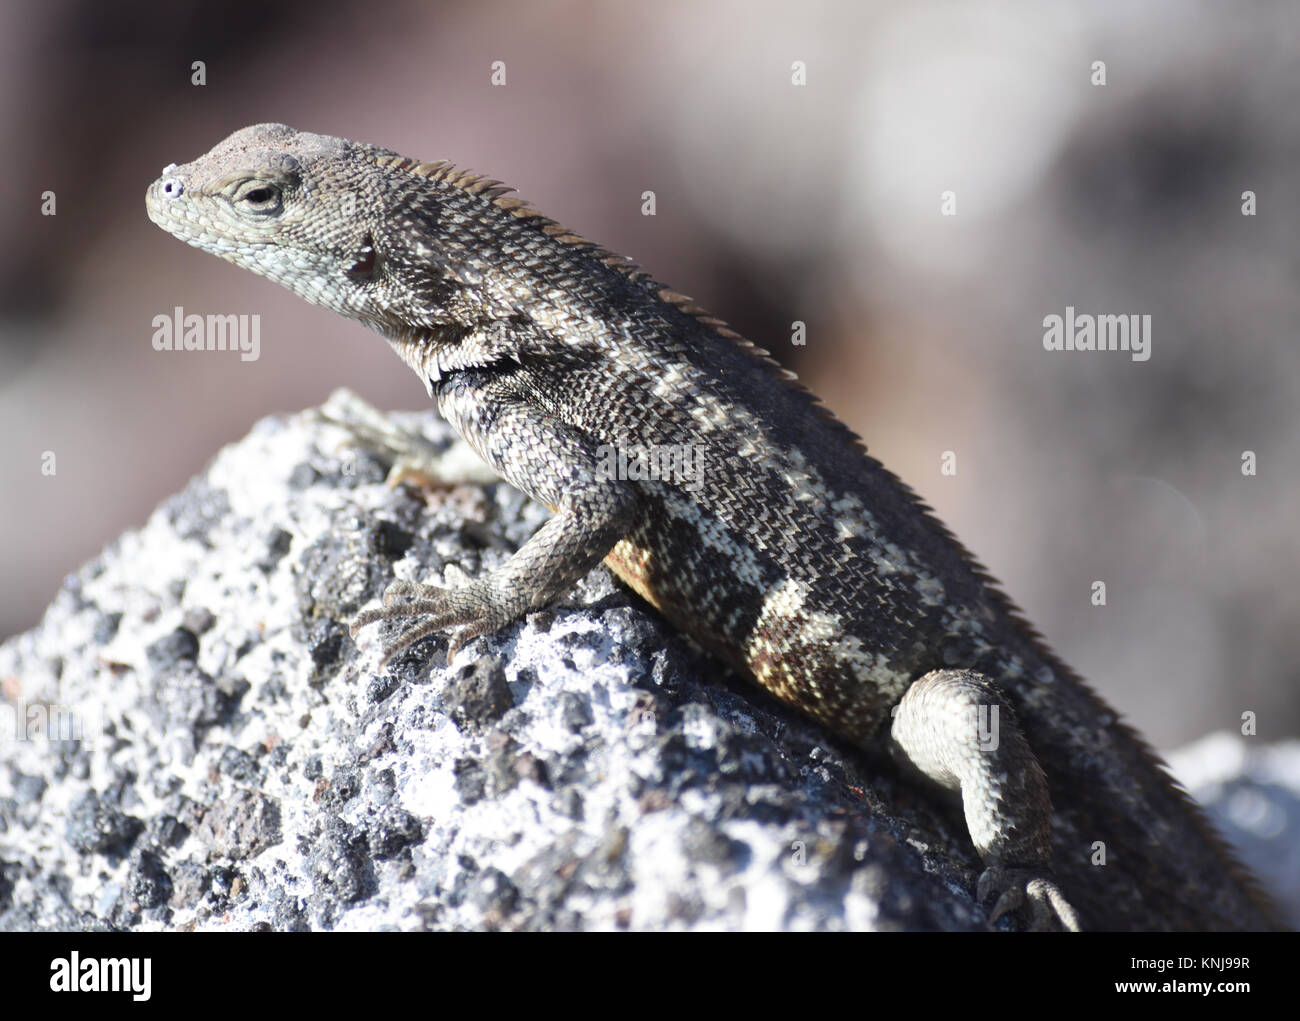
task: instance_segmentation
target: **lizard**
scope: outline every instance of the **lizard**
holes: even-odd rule
[[[352,634],[377,621],[399,622],[383,662],[428,636],[447,631],[449,662],[465,644],[550,604],[603,561],[628,587],[703,648],[857,749],[895,759],[957,800],[982,867],[974,891],[992,926],[1006,914],[1033,929],[1263,930],[1277,925],[1266,897],[1142,737],[1053,653],[995,581],[916,494],[870,454],[862,440],[766,352],[639,267],[547,218],[501,183],[445,161],[421,162],[380,147],[270,123],[238,130],[192,163],[168,165],[146,191],[147,214],[163,230],[379,332],[422,380],[441,413],[495,473],[550,509],[553,515],[499,567],[451,588],[398,580],[352,623]],[[672,455],[646,471],[647,456]]]

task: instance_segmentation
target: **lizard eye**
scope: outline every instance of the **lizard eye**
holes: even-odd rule
[[[273,213],[278,212],[281,206],[281,193],[279,188],[267,182],[253,181],[240,189],[235,198],[236,203],[243,209],[257,213]]]

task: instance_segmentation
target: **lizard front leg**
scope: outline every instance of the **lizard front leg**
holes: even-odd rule
[[[1035,931],[1058,926],[1078,932],[1079,918],[1051,877],[1051,807],[1046,778],[1009,705],[989,678],[971,671],[936,670],[912,682],[896,709],[890,733],[897,753],[926,776],[947,789],[959,791],[970,836],[986,867],[978,882],[977,895],[981,901],[997,896],[990,922],[1028,903]]]
[[[517,487],[553,510],[555,515],[500,567],[465,586],[449,589],[403,581],[394,582],[385,593],[382,607],[361,612],[351,624],[351,634],[376,621],[419,618],[419,622],[386,645],[384,662],[432,633],[452,629],[448,658],[472,638],[491,633],[523,616],[527,611],[548,605],[594,568],[632,527],[637,510],[637,493],[633,483],[603,476],[591,441],[579,431],[558,421],[526,399],[523,382],[485,370],[460,373],[439,385],[439,409],[493,469]]]

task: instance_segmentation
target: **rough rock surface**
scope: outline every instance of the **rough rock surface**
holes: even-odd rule
[[[852,753],[712,662],[598,570],[562,604],[469,645],[448,665],[445,638],[427,639],[382,672],[373,629],[352,643],[345,622],[395,576],[454,583],[506,557],[547,514],[506,485],[451,485],[427,494],[384,485],[387,462],[308,411],[259,423],[245,440],[222,451],[202,476],[67,580],[39,626],[0,645],[0,929],[903,929],[982,929],[987,915],[971,899],[978,863],[958,815],[884,766]],[[399,418],[454,454],[457,441],[432,415]],[[1300,782],[1266,788],[1293,828]],[[1257,826],[1260,858],[1278,857],[1279,829]]]

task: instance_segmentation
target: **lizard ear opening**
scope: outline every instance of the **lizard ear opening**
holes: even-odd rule
[[[348,270],[348,276],[352,279],[358,281],[368,281],[374,279],[378,272],[379,262],[372,235],[367,233],[353,263]]]

